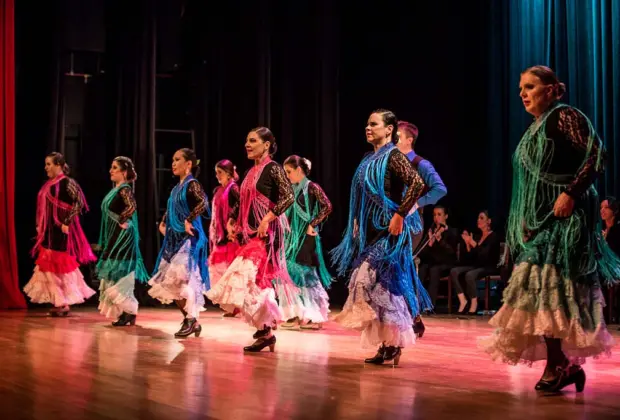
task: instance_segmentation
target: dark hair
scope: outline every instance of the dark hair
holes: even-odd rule
[[[117,163],[122,171],[126,171],[127,175],[126,180],[129,182],[134,182],[137,178],[137,173],[133,162],[130,158],[123,156],[117,156],[112,160]]]
[[[604,199],[608,202],[608,207],[612,210],[614,217],[617,217],[619,212],[620,212],[620,203],[615,197],[611,196],[608,196]]]
[[[284,165],[289,165],[295,169],[300,167],[306,176],[309,176],[311,169],[311,165],[312,167],[311,161],[305,158],[301,157],[297,155],[291,155],[284,161]]]
[[[186,148],[182,148],[177,151],[181,152],[186,161],[190,161],[192,162],[192,166],[191,170],[192,174],[195,178],[199,176],[200,170],[199,165],[199,161],[197,158],[195,151],[192,149]]]
[[[275,137],[269,128],[260,126],[262,127],[257,127],[251,130],[251,132],[255,132],[258,136],[263,142],[270,142],[270,146],[268,152],[271,157],[273,157],[277,151],[277,146]]]
[[[239,179],[239,176],[236,170],[236,167],[230,160],[224,159],[219,161],[216,164],[216,168],[220,169],[229,175],[236,183]]]
[[[52,152],[45,157],[47,158],[51,158],[53,164],[59,166],[61,166],[62,170],[62,171],[65,175],[69,175],[70,171],[70,168],[66,162],[64,157],[61,153],[57,152]]]
[[[443,210],[445,215],[448,215],[449,213],[447,207],[441,204],[437,204],[432,208],[435,209],[439,209]]]
[[[378,113],[376,114],[381,114],[385,126],[392,125],[393,127],[391,136],[391,140],[393,144],[398,144],[399,137],[397,132],[398,128],[398,120],[396,116],[392,111],[385,109],[376,109],[371,114]]]
[[[408,135],[409,136],[413,138],[413,140],[412,144],[414,144],[418,137],[419,132],[417,127],[413,124],[406,121],[399,121],[398,124],[398,128],[402,133],[402,131],[406,131]]]
[[[524,70],[521,74],[530,73],[534,75],[540,79],[544,85],[550,85],[554,86],[557,100],[562,97],[566,91],[566,87],[564,83],[561,82],[555,73],[552,69],[546,66],[540,65],[535,65]]]

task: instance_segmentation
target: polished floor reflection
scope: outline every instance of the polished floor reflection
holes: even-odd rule
[[[476,348],[475,339],[492,331],[485,321],[427,318],[427,334],[412,347],[405,349],[399,366],[365,366],[361,360],[374,352],[360,349],[358,335],[329,322],[322,331],[277,331],[276,353],[243,354],[242,347],[252,342],[253,330],[238,319],[224,319],[216,308],[201,315],[203,329],[201,337],[178,340],[172,337],[182,321],[177,310],[144,309],[135,327],[114,328],[92,308],[79,308],[67,318],[48,318],[43,311],[0,311],[0,405],[5,419],[224,419],[377,419],[381,418],[458,419],[607,419],[620,417],[620,354],[587,362],[585,367],[588,378],[585,393],[577,395],[572,386],[560,396],[537,395],[533,388],[543,365],[509,367],[492,362]],[[613,333],[620,344],[620,336]]]

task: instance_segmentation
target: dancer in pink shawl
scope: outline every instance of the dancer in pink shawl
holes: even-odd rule
[[[236,257],[239,245],[235,237],[229,239],[227,229],[228,222],[238,213],[239,199],[239,188],[237,184],[239,178],[234,164],[228,160],[222,160],[216,163],[215,171],[219,186],[215,189],[212,204],[212,215],[209,232],[210,252],[208,265],[211,288],[217,283]],[[240,312],[236,308],[231,312],[226,312],[224,317],[234,317]]]
[[[254,167],[250,169],[241,186],[238,217],[233,217],[229,224],[228,229],[231,239],[235,234],[242,245],[235,259],[218,282],[207,293],[207,297],[228,312],[238,309],[247,323],[258,329],[254,336],[257,341],[243,349],[248,352],[257,352],[267,347],[274,351],[276,339],[271,330],[271,326],[282,320],[273,285],[275,281],[283,285],[283,290],[292,292],[296,290],[287,272],[284,249],[284,232],[289,228],[286,218],[283,214],[294,202],[293,190],[283,168],[271,159],[276,150],[275,138],[270,130],[264,126],[253,130],[248,134],[245,145],[248,158],[255,161]],[[278,298],[287,299],[284,294]]]
[[[31,254],[37,257],[33,276],[23,289],[33,303],[51,303],[54,307],[50,312],[51,316],[69,315],[70,306],[81,303],[97,293],[86,285],[78,265],[96,261],[95,257],[80,225],[79,214],[84,210],[89,210],[80,187],[73,179],[68,177],[69,169],[62,154],[54,152],[45,157],[45,170],[49,179],[38,192],[36,220],[37,239]]]

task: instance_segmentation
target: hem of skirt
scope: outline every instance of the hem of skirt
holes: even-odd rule
[[[512,365],[521,364],[531,365],[537,361],[546,360],[546,348],[544,337],[561,339],[562,343],[562,349],[572,364],[583,364],[589,356],[596,359],[602,355],[609,356],[615,340],[608,331],[604,323],[598,325],[594,331],[585,331],[577,319],[568,320],[562,310],[529,312],[511,307],[506,303],[488,323],[497,328],[491,336],[478,338],[478,347],[490,355],[491,359]]]

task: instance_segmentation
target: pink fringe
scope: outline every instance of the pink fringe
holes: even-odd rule
[[[64,218],[62,216],[67,214],[71,211],[72,206],[62,201],[58,198],[60,190],[59,184],[66,176],[63,173],[55,178],[47,181],[38,193],[37,204],[36,218],[38,230],[37,239],[32,251],[33,256],[40,252],[46,235],[50,232],[51,221],[57,226],[62,226]],[[80,223],[79,217],[75,216],[69,224],[69,229],[67,245],[67,253],[71,256],[75,257],[80,263],[87,263],[96,261],[97,259],[93,253],[90,244],[86,238]],[[82,191],[78,186],[78,199],[82,204],[82,208],[88,211],[89,209]],[[48,220],[49,216],[48,205],[52,207],[52,221]]]
[[[224,239],[227,234],[226,228],[226,224],[228,221],[230,210],[228,198],[230,189],[235,185],[235,181],[230,181],[226,187],[218,186],[214,195],[212,206],[213,215],[210,226],[210,234],[209,236],[211,244],[211,250],[216,249],[216,244]]]
[[[250,235],[257,233],[247,223],[251,210],[256,221],[260,221],[275,206],[269,200],[257,190],[256,185],[266,165],[272,161],[268,158],[261,163],[251,168],[241,186],[240,193],[240,209],[238,223],[245,242],[250,242]],[[284,249],[284,232],[289,230],[288,220],[284,215],[280,215],[276,220],[269,225],[268,234],[269,241],[267,245],[267,256],[269,263],[263,265],[262,269],[266,271],[269,266],[273,271],[269,275],[278,278],[283,282],[293,284],[287,270]],[[269,276],[267,271],[257,273],[261,279]],[[280,249],[276,249],[274,245],[277,241],[280,245]]]
[[[216,245],[212,250],[209,256],[209,265],[216,264],[225,264],[230,265],[235,258],[240,247],[236,242],[229,242],[225,245]]]

